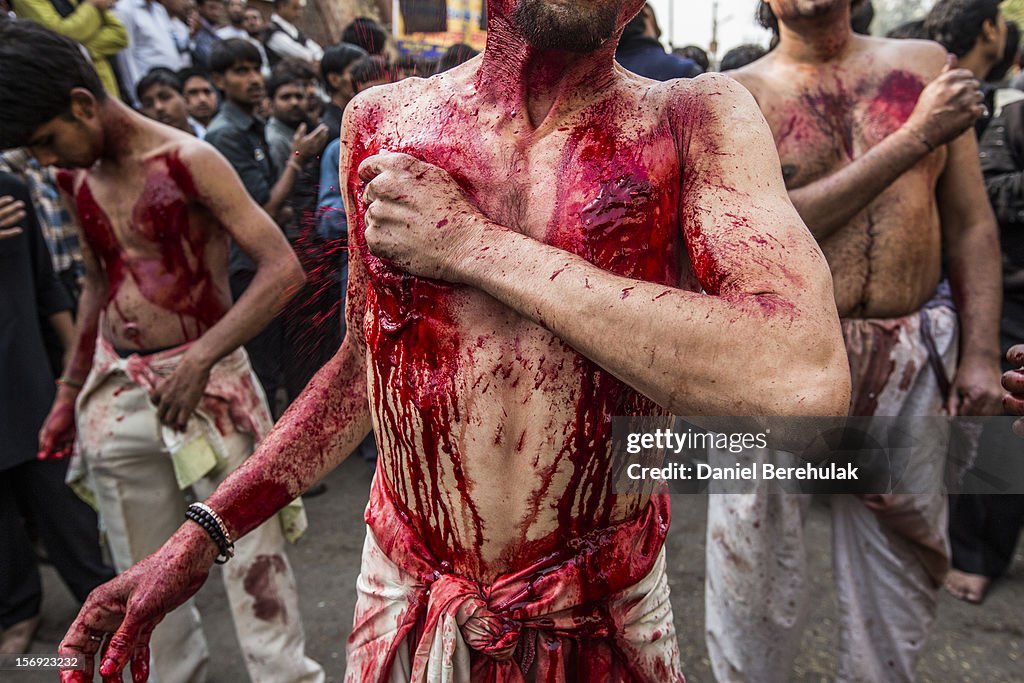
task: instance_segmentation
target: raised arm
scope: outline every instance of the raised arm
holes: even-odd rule
[[[379,155],[363,163],[361,174],[369,182],[366,238],[371,251],[418,275],[440,278],[476,287],[546,328],[611,373],[678,415],[845,414],[849,395],[849,376],[828,268],[819,249],[789,202],[768,128],[748,92],[724,77],[701,77],[690,86],[678,85],[675,104],[678,115],[685,179],[681,230],[705,295],[614,275],[579,257],[489,221],[473,208],[445,171],[400,154]]]
[[[344,460],[366,436],[371,427],[366,371],[366,348],[361,326],[366,303],[367,272],[359,249],[352,248],[346,311],[349,330],[338,354],[319,371],[251,457],[219,486],[207,502],[223,519],[234,540],[258,526]],[[59,651],[66,655],[81,654],[85,659],[86,671],[62,672],[62,681],[92,681],[93,661],[105,637],[111,637],[100,670],[104,677],[121,671],[131,662],[134,681],[146,680],[149,634],[162,617],[199,591],[219,551],[203,529],[187,521],[158,551],[92,593],[62,641]],[[358,122],[349,123],[346,115],[341,162],[345,168],[359,128]],[[356,207],[349,194],[347,201],[350,212]],[[363,217],[352,215],[353,225]]]
[[[941,73],[924,89],[910,118],[898,129],[857,159],[834,173],[798,188],[790,188],[790,198],[811,232],[820,242],[851,221],[895,181],[933,151],[955,139],[971,127],[984,110],[983,101],[977,83],[970,71],[954,68],[952,60],[941,67],[944,52],[936,46],[929,46],[927,52],[936,72],[941,68]],[[741,74],[737,74],[742,83],[747,81]]]

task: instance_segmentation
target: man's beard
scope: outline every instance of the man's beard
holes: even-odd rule
[[[555,49],[578,53],[592,53],[613,36],[616,31],[621,8],[618,3],[603,3],[595,7],[585,8],[552,4],[551,0],[519,0],[512,17],[512,22],[531,46],[540,49]]]

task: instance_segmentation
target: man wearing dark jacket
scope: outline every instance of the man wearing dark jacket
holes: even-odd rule
[[[644,77],[660,81],[665,81],[680,78],[691,78],[701,74],[703,70],[693,61],[667,52],[659,41],[661,31],[652,8],[648,2],[639,14],[625,28],[616,53],[616,60],[626,69]]]
[[[91,590],[114,576],[101,557],[96,513],[64,484],[68,461],[37,461],[38,433],[55,395],[55,385],[39,325],[41,317],[56,331],[68,347],[74,339],[70,300],[55,274],[27,187],[11,174],[0,172],[0,275],[0,429],[0,554],[4,559],[0,564],[0,654],[21,654],[27,652],[40,618],[42,590],[35,553],[21,517],[32,522],[53,564],[78,601],[84,601]]]

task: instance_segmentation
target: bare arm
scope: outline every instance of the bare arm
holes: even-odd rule
[[[191,172],[195,186],[200,189],[199,200],[225,228],[241,250],[255,262],[257,269],[256,276],[246,291],[219,322],[203,334],[189,351],[209,367],[254,336],[270,322],[305,281],[301,266],[280,230],[263,210],[252,201],[228,162],[209,145],[196,143],[180,156]]]
[[[66,382],[60,385],[52,407],[40,431],[39,458],[61,458],[70,455],[75,436],[74,405],[80,386],[84,384],[92,366],[101,314],[107,301],[108,287],[105,273],[93,254],[85,234],[81,227],[73,201],[65,200],[65,204],[78,232],[85,270],[79,301],[73,341],[64,354],[68,360],[63,375]]]
[[[182,431],[200,399],[214,365],[265,328],[304,283],[304,273],[294,253],[276,224],[249,196],[230,164],[211,146],[197,141],[182,149],[180,156],[192,175],[194,186],[199,189],[198,202],[206,207],[256,265],[256,274],[251,284],[224,316],[189,347],[177,368],[152,394],[161,422]]]
[[[702,110],[686,121],[685,160],[686,172],[681,229],[705,295],[613,275],[576,256],[492,223],[473,210],[443,171],[403,155],[382,155],[365,162],[361,171],[373,203],[367,211],[367,241],[373,253],[417,274],[460,282],[476,287],[546,328],[615,376],[679,415],[844,414],[847,408],[849,375],[832,292],[832,281],[825,260],[788,200],[767,126],[748,93],[723,77],[703,77],[678,96],[678,110]],[[447,218],[454,230],[431,229]]]
[[[70,311],[64,310],[48,316],[48,321],[51,327],[60,340],[63,349],[65,353],[65,358],[69,359],[71,351],[77,338],[75,332],[74,322]]]
[[[988,200],[978,160],[977,146],[973,131],[968,131],[950,146],[950,158],[936,188],[950,279],[961,322],[960,359],[956,378],[947,406],[952,415],[999,415],[1001,393],[999,385],[1000,369],[999,331],[1002,303],[1001,255],[996,222]]]

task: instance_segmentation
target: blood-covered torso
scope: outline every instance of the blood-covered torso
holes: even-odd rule
[[[660,408],[575,352],[550,332],[478,290],[410,277],[371,256],[364,245],[361,199],[351,237],[368,263],[369,279],[365,325],[372,410],[386,484],[437,556],[461,573],[484,581],[563,548],[579,535],[635,515],[645,502],[617,497],[611,491],[609,448],[613,416],[660,413]],[[624,276],[676,286],[695,287],[679,224],[681,177],[679,146],[658,94],[632,80],[541,138],[477,101],[471,84],[450,79],[392,88],[359,117],[367,122],[353,153],[353,166],[380,149],[404,152],[448,170],[483,214],[497,223],[580,256],[602,268]],[[358,198],[363,187],[353,172],[349,186]],[[620,343],[630,344],[630,330],[623,329]],[[557,283],[559,269],[544,275]]]
[[[773,131],[788,188],[792,191],[841,170],[900,128],[913,111],[924,87],[936,74],[923,71],[914,44],[871,39],[840,62],[817,66],[785,64],[775,57],[763,60],[737,73],[737,78],[753,92]],[[838,310],[842,317],[881,318],[901,317],[917,310],[933,295],[940,275],[941,236],[935,190],[946,161],[945,149],[925,158],[886,189],[875,201],[845,226],[819,242],[833,273]]]
[[[147,349],[170,347],[194,340],[215,324],[231,306],[227,277],[228,234],[199,202],[196,187],[174,144],[168,144],[145,156],[116,169],[105,161],[87,172],[61,172],[60,186],[72,196],[86,242],[105,276],[108,288],[100,331],[116,348]]]

